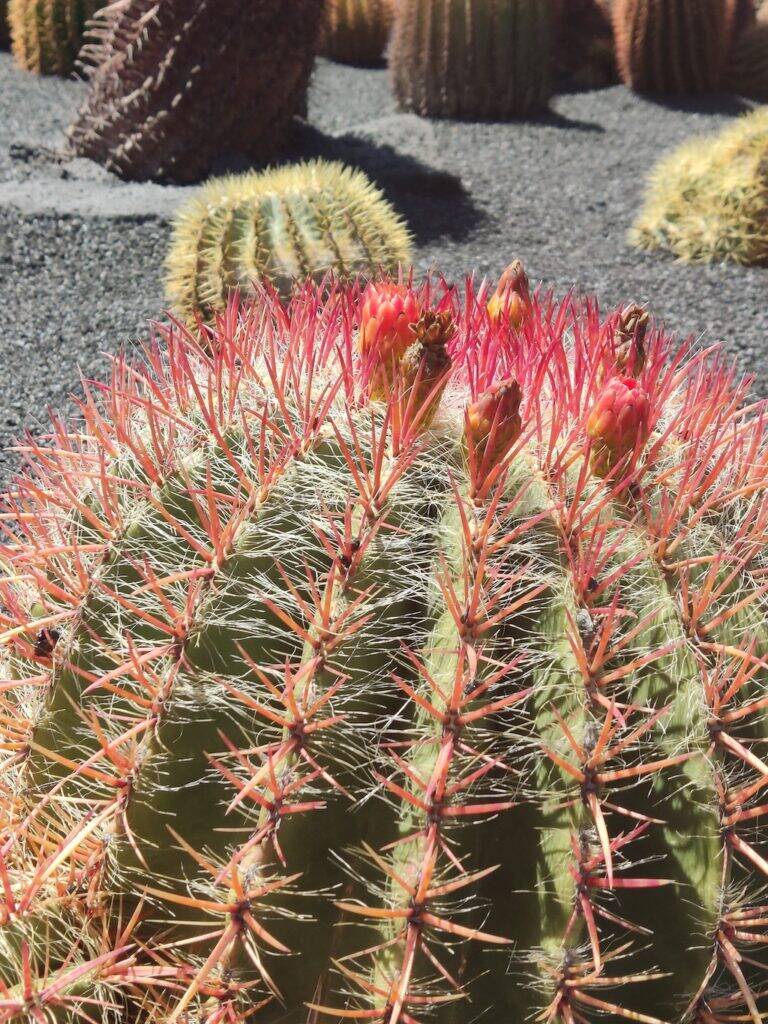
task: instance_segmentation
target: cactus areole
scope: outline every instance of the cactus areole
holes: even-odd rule
[[[716,354],[678,347],[633,306],[602,317],[594,303],[530,294],[521,319],[488,315],[494,287],[426,285],[413,292],[386,280],[379,285],[309,286],[286,306],[266,291],[240,310],[231,302],[203,343],[182,327],[162,328],[141,359],[117,358],[108,383],[85,383],[76,426],[55,420],[47,437],[22,443],[26,466],[3,499],[0,591],[3,667],[0,689],[0,1022],[207,1022],[357,1020],[394,1024],[430,1020],[704,1022],[761,1021],[765,1008],[766,762],[766,412]],[[642,320],[642,357],[627,376],[626,344]]]

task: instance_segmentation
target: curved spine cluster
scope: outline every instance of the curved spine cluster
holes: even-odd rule
[[[284,141],[293,118],[304,113],[307,87],[320,38],[324,0],[261,0],[244,5],[235,0],[130,0],[105,7],[94,25],[82,58],[89,81],[88,97],[67,135],[74,153],[95,160],[126,179],[195,182],[208,174],[213,161],[228,149],[262,163],[272,158]]]
[[[480,0],[404,0],[397,5],[389,58],[395,94],[402,109],[433,117],[510,119],[536,112],[546,107],[551,94],[551,65],[554,28],[552,0],[503,0],[489,4]]]
[[[0,27],[0,38],[5,37],[7,18],[14,57],[19,65],[26,70],[37,73],[67,76],[73,72],[81,48],[87,23],[103,5],[99,0],[8,0],[0,6],[0,17],[3,23]]]
[[[392,273],[411,262],[411,238],[403,221],[365,174],[338,163],[316,162],[210,181],[179,211],[167,260],[166,290],[169,303],[185,317],[209,320],[224,309],[233,290],[248,296],[266,280],[286,298],[297,284],[312,278],[319,282],[331,271],[341,280],[384,271]]]
[[[27,468],[3,499],[0,601],[3,676],[0,697],[0,1021],[80,1020],[236,1023],[260,1018],[410,1022],[444,1014],[468,1021],[484,1010],[557,1024],[761,1021],[765,1013],[766,727],[768,456],[765,409],[713,352],[680,349],[632,305],[603,319],[593,303],[532,293],[513,319],[486,287],[324,284],[281,304],[270,292],[218,316],[211,347],[180,326],[164,328],[139,361],[119,357],[107,384],[84,383],[77,428],[55,420],[48,436],[21,444]]]

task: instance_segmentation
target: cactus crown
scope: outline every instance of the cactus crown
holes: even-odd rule
[[[305,289],[286,307],[267,294],[239,314],[233,303],[219,319],[210,349],[176,326],[138,362],[119,357],[107,385],[84,384],[81,425],[53,422],[49,437],[22,445],[27,467],[3,501],[0,593],[5,672],[0,689],[3,797],[0,813],[0,1020],[17,1022],[94,1020],[236,1022],[255,1019],[354,1019],[406,1024],[433,1015],[474,1019],[479,1009],[567,1024],[601,1020],[760,1021],[764,1004],[766,712],[765,530],[768,523],[766,413],[713,352],[690,352],[644,323],[643,359],[628,377],[624,360],[632,311],[601,318],[595,305],[534,294],[518,327],[488,315],[489,292],[428,286],[396,303],[388,283],[383,303],[417,311],[410,342],[392,363],[391,315],[359,338],[362,288]],[[387,392],[375,399],[378,337],[391,375]]]

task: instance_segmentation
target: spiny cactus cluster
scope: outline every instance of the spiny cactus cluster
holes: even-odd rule
[[[104,9],[94,33],[94,42],[83,51],[90,81],[88,98],[68,134],[74,152],[95,160],[125,178],[198,181],[210,170],[213,161],[229,148],[258,162],[270,160],[283,140],[293,117],[304,110],[307,86],[321,32],[324,0],[253,0],[245,5],[239,0],[123,0]]]
[[[394,0],[327,0],[323,48],[324,54],[334,60],[346,63],[364,65],[376,65],[382,60],[388,40],[394,14]]]
[[[287,306],[264,294],[248,309],[227,308],[209,348],[179,327],[167,329],[139,362],[118,358],[108,384],[86,386],[76,427],[55,421],[47,438],[25,441],[26,469],[2,501],[2,632],[0,858],[0,1020],[16,1023],[95,1021],[236,1024],[249,1020],[354,1020],[401,1024],[432,1018],[558,1022],[761,1021],[766,1009],[766,655],[765,533],[768,522],[766,411],[713,353],[679,350],[633,306],[601,319],[596,305],[532,294],[516,269],[496,296],[431,285],[307,289]]]
[[[744,7],[743,0],[615,0],[613,11],[617,61],[622,80],[637,91],[652,93],[684,93],[717,91],[722,85],[734,34],[737,6]]]
[[[692,139],[661,160],[652,172],[645,203],[630,235],[631,242],[641,248],[665,250],[689,262],[726,261],[750,265],[768,265],[768,109],[760,108],[736,120],[717,137]]]
[[[551,63],[554,32],[553,16],[554,0],[500,0],[491,4],[484,0],[402,0],[397,5],[389,57],[395,94],[402,109],[437,117],[506,119],[522,116],[546,107],[551,94]]]
[[[4,20],[6,6],[14,56],[18,64],[26,70],[42,74],[69,75],[74,69],[83,41],[83,37],[87,22],[104,5],[103,0],[8,0],[0,5],[0,12]]]
[[[337,163],[319,161],[210,181],[178,213],[167,263],[167,295],[172,307],[190,320],[199,316],[208,321],[225,308],[231,293],[236,290],[245,296],[266,280],[286,298],[297,283],[310,278],[320,281],[332,270],[340,279],[385,270],[394,272],[411,261],[411,238],[404,223],[379,191],[362,172]]]

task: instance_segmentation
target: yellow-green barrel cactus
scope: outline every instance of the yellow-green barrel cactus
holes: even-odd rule
[[[724,261],[747,265],[768,265],[768,108],[760,108],[736,120],[717,136],[694,138],[663,158],[652,171],[643,207],[630,233],[631,243],[642,249],[666,251],[683,260],[696,263]]]
[[[208,320],[226,307],[230,294],[236,289],[246,296],[265,279],[284,296],[289,296],[296,284],[310,278],[320,281],[332,270],[338,278],[350,278],[365,273],[374,275],[381,270],[395,271],[411,262],[411,238],[404,223],[381,193],[362,172],[337,163],[318,161],[210,181],[182,207],[177,216],[167,263],[167,297],[172,307],[186,317]]]
[[[87,22],[104,5],[103,0],[7,0],[0,3],[0,14],[5,22],[6,12],[10,31],[13,53],[17,62],[22,68],[35,73],[66,76],[72,73],[82,46]]]
[[[653,328],[637,305],[601,317],[595,303],[532,294],[516,264],[496,292],[386,282],[306,290],[287,305],[266,293],[241,310],[231,303],[209,348],[180,326],[169,327],[138,357],[117,357],[109,381],[85,387],[78,420],[24,441],[25,466],[2,501],[0,746],[0,1017],[5,1024],[360,1020],[388,1024],[435,1020],[699,1022],[760,1021],[766,1011],[766,842],[768,418],[719,356],[686,350]]]

